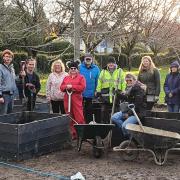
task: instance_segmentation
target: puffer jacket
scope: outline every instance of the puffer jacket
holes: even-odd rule
[[[84,62],[80,65],[80,74],[84,76],[86,80],[86,88],[83,93],[83,97],[89,98],[93,98],[94,96],[95,91],[97,86],[98,79],[100,72],[100,71],[97,65],[93,64],[88,68],[87,67]]]
[[[49,98],[54,101],[63,100],[64,98],[64,94],[66,94],[59,89],[59,88],[61,85],[64,79],[68,74],[69,73],[63,72],[60,74],[58,74],[54,72],[50,74],[47,81],[46,88],[46,97]]]
[[[165,97],[165,102],[168,104],[180,105],[180,73],[178,72],[176,73],[169,73],[166,77],[164,85],[164,91],[166,96]],[[172,97],[169,97],[169,93],[172,93]]]
[[[156,68],[154,68],[152,72],[149,70],[144,70],[138,74],[138,79],[139,81],[147,86],[146,93],[148,95],[150,95],[159,96],[160,92],[160,74],[158,69]]]

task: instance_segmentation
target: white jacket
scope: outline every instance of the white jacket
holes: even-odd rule
[[[54,72],[50,74],[47,81],[46,88],[46,97],[51,100],[58,101],[58,100],[62,100],[64,99],[64,95],[65,93],[60,90],[61,83],[62,83],[64,78],[69,74],[65,72],[63,72],[59,74],[58,74]]]

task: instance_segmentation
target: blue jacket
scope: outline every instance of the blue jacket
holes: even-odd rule
[[[100,72],[100,71],[97,65],[93,64],[91,64],[90,68],[86,68],[88,67],[83,63],[85,62],[81,63],[80,68],[80,74],[81,74],[85,77],[86,81],[86,88],[83,93],[83,97],[89,98],[93,98],[94,97],[94,93],[96,89],[98,79]]]
[[[171,73],[167,75],[165,81],[164,86],[165,96],[166,94],[165,98],[165,102],[168,104],[171,104],[180,105],[180,73],[174,73],[176,74]],[[173,96],[171,97],[168,96],[170,92],[171,92]]]

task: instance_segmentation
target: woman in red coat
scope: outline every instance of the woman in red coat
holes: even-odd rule
[[[86,86],[86,82],[84,76],[80,75],[78,70],[78,66],[79,62],[75,61],[69,61],[67,64],[67,65],[69,69],[69,75],[65,77],[60,87],[61,91],[65,92],[64,101],[64,105],[65,111],[68,115],[68,112],[72,118],[79,124],[84,124],[85,122],[83,114],[83,106],[82,104],[83,100],[82,93],[84,90]],[[74,126],[75,121],[71,121],[70,127],[71,129],[72,139],[76,139],[77,138],[77,134],[75,129]],[[69,113],[68,111],[68,96],[67,91],[70,92],[72,92],[71,99],[71,108]]]

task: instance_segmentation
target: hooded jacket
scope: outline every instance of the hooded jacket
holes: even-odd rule
[[[165,79],[164,87],[165,97],[165,102],[168,104],[180,105],[180,74],[179,72],[175,72],[175,73],[170,72],[169,75],[168,73]],[[176,67],[177,63],[175,62],[171,64],[170,68],[175,67]],[[169,93],[172,93],[172,97],[169,97]],[[178,65],[177,68],[179,67]]]
[[[86,88],[83,93],[83,97],[89,98],[93,98],[94,96],[95,91],[97,86],[98,79],[100,72],[100,71],[97,65],[96,65],[92,63],[90,67],[89,68],[85,65],[84,61],[83,63],[81,63],[79,71],[80,71],[80,74],[84,76],[86,80]]]

